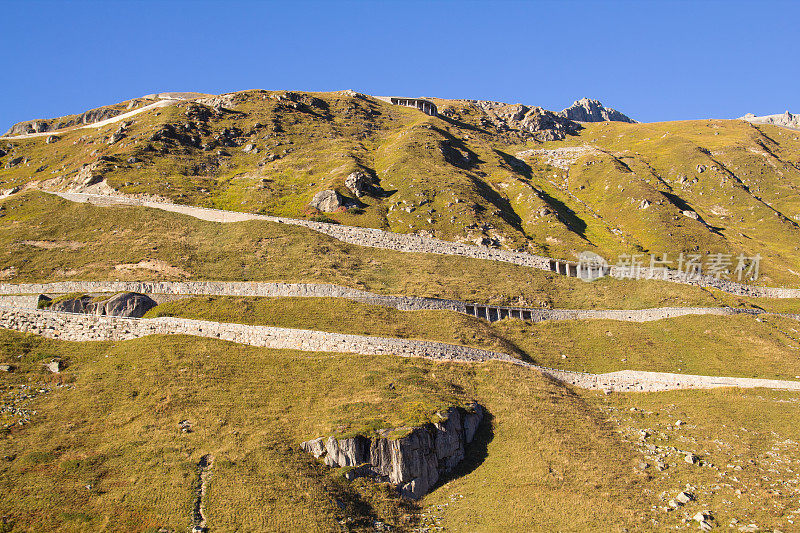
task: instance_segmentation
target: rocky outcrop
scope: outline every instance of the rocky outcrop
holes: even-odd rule
[[[355,197],[360,198],[370,193],[373,189],[374,184],[371,177],[367,174],[359,170],[357,170],[346,177],[345,182],[345,186],[352,192]]]
[[[346,207],[345,201],[344,197],[334,190],[330,189],[318,192],[309,203],[310,207],[317,209],[322,212],[334,212]]]
[[[90,296],[82,296],[58,301],[53,303],[49,306],[52,311],[57,311],[98,315],[141,318],[148,311],[158,304],[146,294],[127,292],[118,294],[104,300],[97,301]]]
[[[787,110],[785,113],[781,114],[761,116],[756,116],[750,112],[739,120],[744,120],[749,122],[763,124],[768,124],[795,129],[800,129],[800,115],[791,113]]]
[[[326,439],[322,437],[301,443],[302,448],[332,467],[357,467],[356,474],[370,476],[396,485],[404,497],[418,499],[427,494],[443,475],[452,471],[464,459],[466,445],[472,442],[484,414],[483,407],[474,402],[468,410],[454,407],[438,414],[440,421],[419,427],[410,428],[399,428],[392,431],[407,433],[403,436],[396,438],[389,436],[390,431],[384,431],[372,437],[361,436],[339,439],[331,436]]]
[[[592,122],[615,121],[631,123],[637,122],[622,113],[611,108],[606,108],[597,100],[583,98],[576,101],[569,107],[560,112],[561,115],[571,120],[579,122]]]
[[[116,116],[122,113],[122,111],[113,107],[99,107],[101,108],[92,109],[77,115],[71,115],[49,119],[43,119],[21,122],[14,125],[5,133],[5,136],[24,134],[47,132],[75,126],[93,124]]]
[[[482,111],[486,115],[480,119],[481,127],[493,127],[500,132],[514,132],[520,135],[523,139],[532,138],[541,141],[559,140],[576,133],[580,130],[581,126],[571,120],[560,115],[537,106],[528,106],[521,104],[508,104],[499,102],[483,101],[467,101],[472,105]]]

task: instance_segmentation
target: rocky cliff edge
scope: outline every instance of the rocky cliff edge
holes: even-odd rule
[[[466,446],[471,443],[484,416],[484,409],[476,402],[468,408],[452,407],[437,414],[440,421],[422,426],[383,431],[373,437],[359,435],[347,438],[321,437],[301,443],[304,450],[323,460],[326,465],[333,467],[354,467],[345,474],[350,479],[367,476],[395,484],[405,498],[418,499],[428,493],[443,475],[450,472],[464,459]],[[403,433],[401,437],[393,438],[390,433]]]

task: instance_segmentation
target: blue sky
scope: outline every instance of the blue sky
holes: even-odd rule
[[[738,117],[745,113],[768,114],[789,110],[800,113],[800,2],[786,1],[529,1],[381,1],[159,1],[79,1],[4,0],[0,24],[0,82],[0,130],[22,120],[68,114],[154,92],[189,91],[219,93],[252,88],[326,91],[352,89],[370,94],[484,99],[531,104],[558,111],[586,95],[643,121]]]

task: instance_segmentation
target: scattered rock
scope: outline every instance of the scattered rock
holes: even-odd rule
[[[10,159],[6,164],[4,168],[8,169],[12,168],[20,164],[24,164],[29,160],[26,158],[21,156]]]
[[[684,491],[680,493],[675,497],[675,500],[681,504],[686,504],[694,500],[694,495],[691,493]]]
[[[8,364],[0,364],[0,371],[5,372],[11,372],[15,369],[14,368],[12,365]]]
[[[51,144],[57,142],[61,138],[55,135],[49,135],[46,139],[46,144]]]
[[[309,205],[323,212],[335,212],[345,207],[344,198],[335,190],[328,189],[318,192],[312,199]]]
[[[694,220],[699,220],[699,216],[695,211],[689,210],[685,210],[681,213],[685,216]]]
[[[369,464],[362,464],[345,472],[344,477],[349,481],[364,477],[375,477],[375,473]]]
[[[699,462],[699,459],[695,454],[691,453],[687,453],[684,457],[684,461],[689,464],[695,464]]]
[[[44,365],[46,369],[53,373],[60,373],[61,368],[61,364],[59,360],[55,360],[48,363],[45,363]]]
[[[641,201],[639,205],[639,209],[645,209],[649,208],[651,204],[650,203],[648,200],[645,199]]]
[[[698,164],[696,168],[697,173],[702,173],[707,169],[706,165]]]
[[[371,177],[365,173],[359,170],[349,174],[345,180],[345,185],[358,199],[372,191],[373,185]]]

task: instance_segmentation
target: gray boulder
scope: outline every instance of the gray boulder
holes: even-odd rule
[[[365,173],[359,170],[349,174],[345,180],[345,185],[358,199],[372,191],[373,185],[371,177]]]
[[[309,205],[323,212],[334,212],[344,207],[345,207],[345,199],[337,191],[329,189],[318,192],[312,199]]]
[[[75,313],[80,313],[87,314],[87,308],[93,304],[93,299],[89,296],[85,295],[80,297],[61,300],[53,303],[49,308],[53,311]]]
[[[129,292],[118,294],[108,299],[98,303],[98,311],[94,314],[127,317],[134,317],[139,318],[143,316],[152,308],[158,304],[155,301],[145,294]]]
[[[64,312],[88,314],[127,317],[141,318],[149,310],[158,304],[148,296],[144,294],[129,292],[118,294],[104,300],[96,301],[90,296],[85,295],[75,298],[67,299],[56,302],[50,306],[50,310]]]

